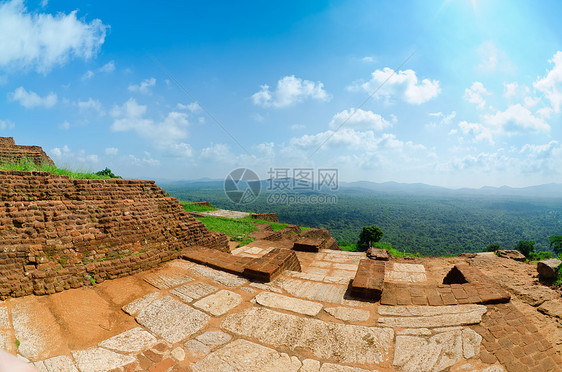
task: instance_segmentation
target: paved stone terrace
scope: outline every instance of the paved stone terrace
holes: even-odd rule
[[[252,282],[243,277],[182,260],[175,260],[150,271],[102,283],[92,288],[73,289],[49,296],[19,298],[0,303],[0,340],[4,349],[26,358],[40,371],[305,371],[487,371],[523,371],[532,363],[535,371],[556,371],[562,362],[550,345],[511,304],[484,305],[464,304],[449,306],[386,306],[352,297],[349,292],[350,283],[364,254],[332,251],[316,253],[297,252],[303,272],[286,271],[271,283]],[[234,250],[235,256],[259,258],[272,250],[255,246]],[[437,278],[433,272],[427,272],[424,284]],[[411,272],[422,272],[417,265]]]

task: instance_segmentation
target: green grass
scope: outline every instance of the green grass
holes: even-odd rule
[[[373,247],[381,249],[387,249],[390,255],[394,257],[421,257],[420,253],[411,253],[403,251],[399,251],[398,249],[392,247],[390,243],[381,242],[373,243]],[[355,252],[359,251],[355,243],[339,242],[337,243],[342,251],[351,251]]]
[[[46,172],[57,175],[66,175],[73,179],[109,179],[112,177],[99,175],[93,172],[78,172],[72,171],[68,169],[58,167],[46,164],[38,165],[32,161],[28,159],[24,159],[14,162],[0,163],[0,170],[15,171],[39,171]]]
[[[246,217],[246,219],[248,219],[251,221],[262,224],[267,224],[271,226],[272,226],[273,231],[278,231],[283,229],[288,226],[288,224],[280,223],[273,222],[256,219],[251,219],[250,217]]]
[[[184,210],[191,212],[202,212],[213,211],[217,209],[215,206],[211,205],[211,207],[200,205],[194,205],[187,201],[179,201],[180,205],[184,208]]]
[[[248,235],[257,230],[257,226],[249,219],[246,218],[242,219],[233,219],[221,217],[205,216],[203,217],[197,217],[197,219],[203,223],[210,231],[217,232],[222,232],[229,236],[231,240],[240,242],[239,246],[245,245],[255,240]]]

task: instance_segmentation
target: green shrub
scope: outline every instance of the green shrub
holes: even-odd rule
[[[526,258],[530,258],[531,254],[534,253],[535,247],[534,248],[535,242],[533,241],[519,241],[515,248],[517,250],[521,252]]]
[[[500,248],[499,244],[490,244],[486,249],[487,252],[494,252],[498,250],[500,250]]]

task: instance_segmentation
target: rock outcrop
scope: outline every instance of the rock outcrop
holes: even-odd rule
[[[537,270],[541,278],[552,280],[556,277],[556,269],[562,264],[562,260],[552,258],[552,259],[543,260],[537,263]]]

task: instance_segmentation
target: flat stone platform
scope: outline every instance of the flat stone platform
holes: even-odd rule
[[[29,296],[0,302],[0,340],[3,349],[18,355],[40,371],[337,371],[557,371],[562,361],[554,348],[513,304],[463,304],[431,306],[387,305],[354,297],[349,288],[365,253],[322,250],[318,253],[296,252],[302,272],[285,270],[272,282],[266,283],[185,260],[174,260],[154,269],[128,277],[103,282],[92,287],[73,289],[49,296]],[[440,265],[428,264],[424,260],[391,262],[404,276],[390,274],[389,284],[402,286],[417,285],[436,285],[455,265],[464,263],[464,259],[456,258]],[[277,249],[273,242],[235,249],[232,256],[258,260]],[[415,281],[421,278],[422,268],[426,276],[425,282]]]

